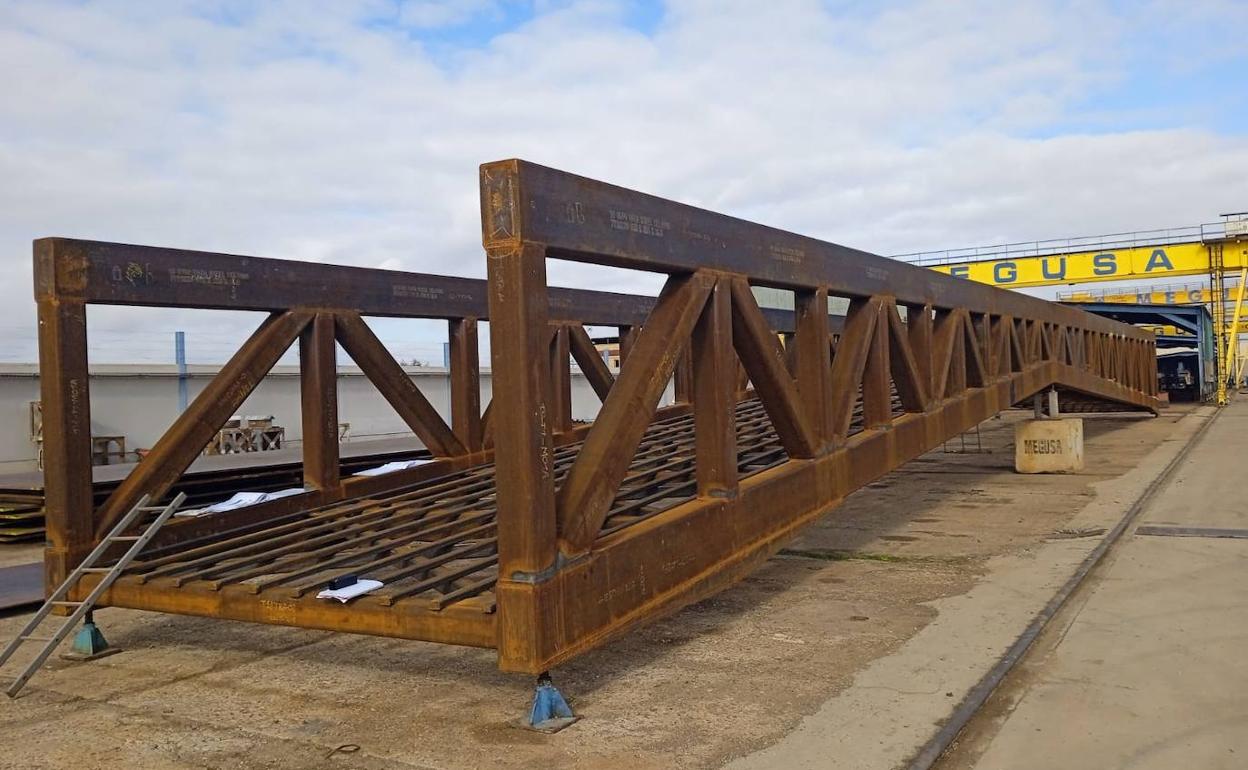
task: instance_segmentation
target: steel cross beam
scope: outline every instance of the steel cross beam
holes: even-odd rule
[[[488,256],[491,314],[508,322],[491,326],[497,406],[511,416],[498,442],[499,576],[497,586],[500,667],[534,674],[599,645],[617,634],[712,593],[740,578],[804,525],[865,484],[1045,387],[1060,387],[1128,410],[1157,411],[1153,339],[1140,330],[1081,311],[979,284],[518,160],[483,164],[480,174],[483,242]],[[546,338],[545,261],[554,258],[666,273],[668,283],[630,346],[632,350],[566,474],[556,477],[549,464],[550,370],[541,364]],[[686,355],[691,356],[697,496],[631,529],[615,531],[605,526],[666,383]],[[735,472],[734,404],[736,353],[784,452],[784,462],[744,477]],[[751,284],[793,289],[798,310],[792,334],[778,335],[748,291]],[[847,298],[851,308],[835,343],[822,311],[830,295]]]
[[[366,316],[439,319],[489,318],[486,280],[189,250],[63,238],[45,238],[34,241],[35,296],[65,303],[280,312],[296,307],[335,308]],[[654,306],[654,297],[590,290],[552,287],[548,292],[550,318],[594,326],[640,326]],[[770,310],[767,318],[777,329],[792,331],[792,312]]]

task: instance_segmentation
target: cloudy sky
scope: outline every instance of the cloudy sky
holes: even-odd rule
[[[882,254],[1199,223],[1248,206],[1248,56],[1242,43],[1248,4],[1231,0],[1156,0],[1152,2],[705,0],[629,3],[610,0],[171,0],[82,2],[0,0],[0,290],[0,360],[34,360],[30,239],[57,235],[482,277],[475,170],[482,161],[517,156]],[[126,312],[92,311],[92,360],[170,360],[172,329],[187,329],[192,361],[220,360],[252,319],[216,320],[206,313]],[[401,355],[440,362],[440,345],[426,328],[386,334]],[[633,290],[651,286],[634,278],[594,275],[602,288]],[[559,267],[551,281],[566,283],[591,277]]]

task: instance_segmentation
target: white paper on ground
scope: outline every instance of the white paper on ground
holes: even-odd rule
[[[377,476],[397,471],[409,469],[433,462],[432,460],[424,459],[414,459],[416,460],[396,461],[390,462],[383,465],[358,472],[352,475],[359,476]]]
[[[202,508],[179,511],[174,515],[185,517],[193,517],[213,513],[220,513],[254,505],[264,502],[303,493],[306,489],[300,487],[268,492],[238,492],[228,499]]]
[[[366,579],[359,579],[355,584],[339,589],[325,589],[317,594],[317,599],[335,599],[343,603],[364,594],[384,586],[381,581]]]

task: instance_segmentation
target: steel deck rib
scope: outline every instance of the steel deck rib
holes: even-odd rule
[[[494,611],[493,587],[497,577],[497,552],[494,465],[489,463],[396,489],[386,494],[355,498],[280,518],[271,527],[163,551],[126,569],[120,585],[144,585],[158,591],[232,591],[287,600],[305,598],[335,576],[350,573],[381,580],[387,584],[367,599],[382,606],[399,605],[436,612],[470,599],[484,612]],[[689,414],[659,419],[652,423],[640,445],[600,534],[617,533],[696,497],[693,419]],[[744,477],[778,465],[788,460],[761,402],[752,396],[736,405],[736,426],[739,471]],[[560,484],[580,449],[580,442],[555,449],[555,472]],[[851,433],[861,431],[861,405],[858,401]]]
[[[322,587],[332,576],[350,573],[382,580],[387,584],[369,598],[382,606],[399,605],[436,612],[472,599],[483,612],[494,610],[493,589],[497,576],[497,557],[494,465],[490,463],[398,489],[384,495],[355,498],[282,518],[271,527],[165,552],[131,566],[120,580],[121,585],[144,585],[155,591],[232,591],[283,599],[299,599]],[[614,534],[695,497],[693,420],[685,415],[654,421],[640,445],[601,534]],[[760,401],[751,397],[736,406],[739,471],[746,476],[780,464],[787,459]],[[556,449],[555,472],[561,481],[581,447],[579,443]]]

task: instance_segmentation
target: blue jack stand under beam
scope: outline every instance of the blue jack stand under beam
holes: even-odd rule
[[[83,626],[76,635],[70,651],[62,655],[63,659],[79,661],[91,661],[121,652],[121,648],[111,647],[95,623],[93,617],[93,612],[88,612],[84,620]]]
[[[573,713],[564,697],[553,684],[548,671],[539,676],[533,702],[528,717],[522,724],[525,728],[547,733],[554,733],[576,722],[578,718]]]

